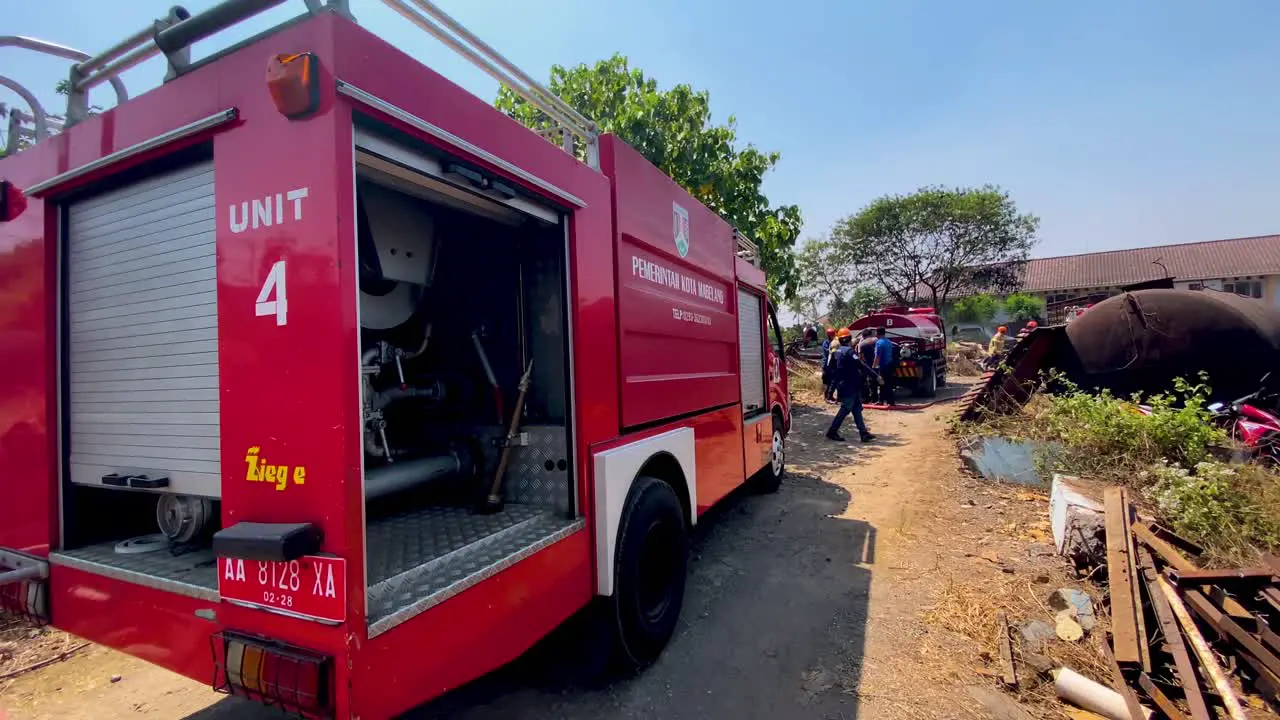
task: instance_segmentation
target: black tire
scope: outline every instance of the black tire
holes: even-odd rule
[[[634,671],[648,667],[657,659],[674,633],[683,603],[688,561],[688,541],[684,513],[680,500],[671,486],[655,478],[641,476],[634,482],[623,510],[615,559],[615,585],[613,597],[616,636],[615,661],[619,670]]]
[[[785,474],[785,436],[783,432],[784,424],[780,412],[774,412],[771,419],[772,437],[770,462],[751,479],[751,489],[762,494],[770,494],[777,491]]]
[[[914,394],[920,397],[934,397],[937,393],[937,378],[933,363],[925,363],[921,365],[921,376],[913,388]]]

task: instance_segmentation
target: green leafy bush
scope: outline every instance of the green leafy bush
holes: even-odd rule
[[[1226,434],[1212,423],[1206,405],[1209,387],[1177,379],[1173,392],[1156,394],[1145,399],[1151,414],[1140,413],[1135,406],[1144,401],[1139,395],[1123,401],[1106,391],[1096,394],[1085,392],[1060,378],[1055,381],[1063,390],[1050,396],[1035,419],[1035,433],[1041,439],[1058,442],[1064,446],[1058,462],[1065,470],[1104,477],[1131,474],[1163,460],[1190,467],[1206,459],[1212,446],[1226,442]]]
[[[999,301],[990,295],[978,294],[961,298],[955,301],[949,314],[951,322],[966,322],[982,324],[988,323],[994,318],[1000,307]]]
[[[1194,465],[1194,472],[1174,464],[1159,463],[1141,477],[1153,483],[1143,493],[1155,505],[1160,518],[1177,532],[1205,546],[1211,558],[1237,563],[1248,562],[1261,550],[1270,551],[1280,547],[1280,505],[1275,501],[1280,493],[1280,476],[1257,465],[1230,465],[1214,461],[1204,461]]]
[[[1004,309],[1014,321],[1021,322],[1043,319],[1046,307],[1044,301],[1034,296],[1020,293],[1016,293],[1007,297],[1004,302]]]

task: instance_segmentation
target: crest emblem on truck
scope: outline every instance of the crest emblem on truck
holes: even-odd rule
[[[673,232],[675,245],[680,257],[684,258],[688,254],[690,242],[690,225],[688,211],[683,208],[679,205],[673,202]]]

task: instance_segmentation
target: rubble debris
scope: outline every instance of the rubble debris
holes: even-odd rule
[[[1020,627],[1020,633],[1024,641],[1024,645],[1029,652],[1042,652],[1049,641],[1056,637],[1056,631],[1054,627],[1045,622],[1038,620],[1031,620],[1023,623]]]
[[[1152,704],[1168,719],[1211,720],[1210,695],[1232,720],[1245,719],[1241,695],[1234,682],[1258,689],[1263,698],[1247,697],[1249,704],[1280,703],[1280,569],[1267,561],[1259,567],[1208,570],[1199,568],[1200,547],[1145,519],[1135,519],[1124,489],[1108,488],[1105,494],[1107,567],[1113,629],[1112,644],[1103,650],[1114,653],[1117,691],[1133,696],[1126,717],[1135,716],[1139,702]],[[1051,598],[1051,604],[1065,604],[1065,599]],[[1124,627],[1131,616],[1133,627]]]
[[[1050,521],[1053,538],[1058,553],[1068,558],[1078,567],[1097,566],[1103,562],[1105,555],[1105,525],[1101,505],[1081,492],[1074,483],[1079,481],[1071,476],[1055,474],[1052,480],[1050,498]]]
[[[1064,609],[1055,615],[1055,634],[1061,639],[1068,642],[1076,642],[1084,637],[1084,632],[1081,626],[1074,617],[1074,611],[1071,609]]]
[[[1081,590],[1070,588],[1060,588],[1049,596],[1048,603],[1051,608],[1057,611],[1071,610],[1071,616],[1081,627],[1086,632],[1092,630],[1096,622],[1092,600],[1088,594]]]
[[[1246,720],[1243,709],[1231,685],[1208,644],[1190,616],[1186,608],[1172,586],[1162,577],[1157,577],[1155,584],[1168,602],[1178,622],[1201,662],[1201,667],[1210,679],[1223,704],[1232,720]]]
[[[960,456],[965,465],[978,476],[988,479],[1033,486],[1044,486],[1045,480],[1037,470],[1037,455],[1052,455],[1056,446],[1036,441],[1011,439],[998,436],[975,436],[965,440]]]

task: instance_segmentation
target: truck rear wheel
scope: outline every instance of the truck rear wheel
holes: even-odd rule
[[[937,393],[937,377],[934,365],[931,363],[925,363],[921,365],[921,377],[919,378],[915,387],[915,395],[922,397],[934,397]]]
[[[616,624],[616,658],[621,669],[636,670],[649,666],[657,659],[673,634],[681,611],[686,581],[688,545],[684,512],[678,497],[670,485],[655,478],[641,476],[634,482],[623,511],[615,560],[615,584],[613,602]]]

